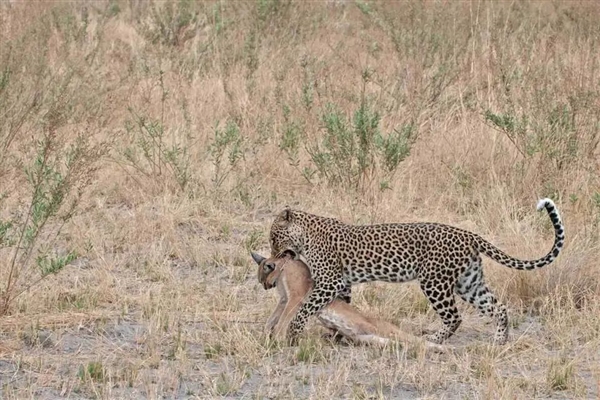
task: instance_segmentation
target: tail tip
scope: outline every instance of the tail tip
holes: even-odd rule
[[[537,210],[539,211],[547,207],[548,206],[554,207],[555,206],[553,201],[551,199],[547,198],[542,198],[544,199],[540,199],[537,204]]]

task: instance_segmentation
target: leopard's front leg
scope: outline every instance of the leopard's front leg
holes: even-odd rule
[[[307,300],[302,305],[300,309],[290,324],[288,331],[288,339],[292,345],[296,343],[298,336],[303,330],[307,322],[309,317],[317,313],[334,300],[338,293],[345,288],[344,284],[341,275],[332,280],[330,276],[327,280],[313,277],[314,285],[312,290]]]
[[[338,298],[349,304],[351,303],[352,290],[351,285],[350,283],[345,283],[344,287],[338,294]]]

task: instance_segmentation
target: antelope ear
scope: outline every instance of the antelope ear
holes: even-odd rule
[[[276,223],[281,226],[287,226],[293,219],[293,214],[292,210],[288,207],[287,207],[277,216],[276,221]]]
[[[297,260],[298,258],[297,253],[290,249],[287,249],[283,251],[282,255],[283,257],[287,256],[289,257],[293,260]]]
[[[251,251],[251,255],[254,261],[259,265],[261,265],[261,264],[266,258],[256,253],[252,252]]]

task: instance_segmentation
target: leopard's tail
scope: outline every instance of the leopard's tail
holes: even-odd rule
[[[564,243],[564,227],[558,210],[552,200],[545,198],[540,200],[537,205],[537,210],[540,211],[545,208],[548,213],[553,225],[555,232],[555,237],[552,249],[543,257],[536,260],[520,260],[508,255],[479,236],[476,241],[479,251],[502,265],[519,270],[531,270],[543,267],[553,262],[562,250]]]

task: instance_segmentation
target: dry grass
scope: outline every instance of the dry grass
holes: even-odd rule
[[[70,189],[61,210],[44,224],[29,256],[15,261],[21,290],[39,278],[35,254],[78,254],[78,259],[16,297],[0,320],[0,393],[2,398],[157,398],[161,397],[300,398],[596,398],[600,389],[600,230],[600,175],[599,6],[594,2],[376,2],[324,1],[305,4],[273,0],[249,2],[191,2],[102,1],[78,2],[4,2],[0,3],[0,218],[22,228],[34,191],[23,172],[37,156],[35,143],[48,136],[55,141],[50,153],[58,171],[65,171],[66,147],[85,137],[90,150],[83,159],[86,176]],[[552,233],[546,216],[533,212],[536,199],[543,196],[554,197],[564,217],[568,242],[557,262],[542,271],[518,273],[490,263],[485,272],[492,288],[509,305],[512,330],[510,344],[499,348],[489,346],[493,329],[462,304],[465,321],[450,343],[458,348],[450,354],[429,357],[398,348],[382,349],[336,346],[322,339],[314,324],[297,348],[269,342],[261,327],[277,301],[257,284],[249,249],[267,253],[266,233],[273,216],[287,204],[349,222],[440,221],[476,231],[516,257],[536,258],[549,249]],[[311,152],[321,141],[329,103],[351,119],[362,103],[379,115],[382,135],[413,125],[417,136],[407,157],[389,174],[375,161],[349,186],[338,186],[319,173]],[[415,286],[372,283],[354,289],[357,307],[382,315],[415,333],[440,323]],[[12,257],[18,248],[0,237],[0,294],[4,299]],[[73,214],[65,214],[79,187],[82,193]]]

